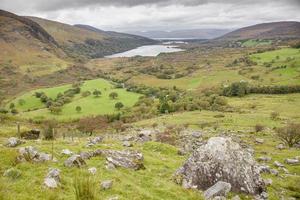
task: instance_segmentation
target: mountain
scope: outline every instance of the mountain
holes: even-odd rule
[[[223,35],[231,31],[232,30],[226,29],[185,29],[187,30],[183,30],[163,31],[139,31],[129,32],[129,33],[155,39],[161,39],[165,38],[170,39],[175,38],[173,39],[178,39],[182,38],[187,39],[212,39]]]
[[[254,39],[265,39],[286,38],[300,38],[300,22],[292,21],[282,21],[284,22],[280,22],[264,23],[255,25],[242,28],[231,32],[226,34],[218,39],[227,40],[233,40]]]
[[[119,33],[114,35],[109,32],[99,30],[95,28],[88,26],[74,26],[54,21],[39,18],[35,17],[26,17],[29,19],[33,20],[45,29],[60,45],[63,50],[69,55],[75,57],[79,57],[96,58],[128,50],[143,45],[155,43],[155,41],[145,38],[134,36],[129,37],[127,34],[123,34]]]

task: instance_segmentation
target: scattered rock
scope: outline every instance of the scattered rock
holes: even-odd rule
[[[259,157],[258,160],[259,161],[263,162],[267,162],[271,161],[271,157],[267,157],[261,156],[263,157]]]
[[[116,168],[114,164],[107,162],[106,167],[105,165],[106,169],[111,170],[115,170]]]
[[[260,165],[259,168],[260,173],[270,173],[270,167],[267,165]]]
[[[21,171],[17,169],[13,168],[9,168],[11,169],[7,169],[3,174],[4,177],[8,177],[12,179],[16,179],[20,177],[21,175]]]
[[[134,141],[135,137],[131,135],[128,135],[124,137],[123,140],[124,141]]]
[[[251,194],[258,194],[265,190],[263,181],[260,176],[260,169],[250,152],[241,148],[239,144],[235,142],[230,138],[222,137],[212,137],[207,142],[207,143],[199,147],[185,163],[180,169],[178,169],[174,176],[176,182],[181,184],[185,181],[189,185],[189,189],[195,186],[199,189],[205,190],[210,186],[215,184],[216,182],[224,180],[231,184],[232,191],[237,192],[243,192]]]
[[[71,156],[69,155],[73,155],[73,152],[68,149],[63,149],[61,152],[61,154]]]
[[[186,155],[186,151],[184,149],[180,148],[177,152],[177,154],[182,156],[185,155]]]
[[[111,188],[113,183],[112,180],[104,180],[106,181],[102,181],[101,184],[101,188],[105,190],[110,189]]]
[[[133,146],[131,142],[127,141],[124,141],[123,144],[123,146],[128,147],[132,147]]]
[[[297,159],[285,159],[285,163],[291,165],[295,165],[299,164],[299,160]]]
[[[213,200],[226,200],[226,197],[222,196],[217,196],[212,199]]]
[[[253,198],[256,200],[267,200],[268,198],[268,193],[264,192],[263,192],[259,195],[257,195]]]
[[[236,195],[230,200],[240,200],[240,197],[237,195]]]
[[[272,185],[273,182],[272,179],[265,179],[264,182],[266,186],[268,186]]]
[[[104,137],[97,136],[99,137],[90,138],[88,141],[87,145],[86,146],[88,147],[93,146],[101,142],[102,142],[103,138]]]
[[[278,170],[274,169],[270,169],[270,173],[273,175],[278,176],[279,174]]]
[[[198,138],[202,137],[203,134],[202,133],[198,131],[194,131],[194,133],[193,131],[191,135],[193,136],[191,137]]]
[[[284,148],[286,147],[282,144],[280,144],[275,147],[280,150],[286,149]]]
[[[88,170],[90,174],[95,175],[97,171],[98,170],[94,167],[90,168]]]
[[[256,137],[255,142],[259,144],[263,144],[264,143],[264,139],[258,138],[257,139]]]
[[[117,166],[134,169],[137,170],[142,169],[144,168],[143,161],[143,156],[141,152],[130,150],[119,151],[113,150],[107,150],[103,152],[106,157],[106,160],[110,163],[111,163],[115,166]]]
[[[81,158],[85,160],[88,159],[89,159],[94,156],[93,152],[81,152],[80,155]]]
[[[12,137],[8,139],[5,145],[5,146],[10,147],[15,147],[21,144],[26,143],[24,142],[19,139],[15,137]]]
[[[19,150],[19,156],[17,158],[18,161],[21,162],[27,161],[30,162],[43,162],[52,160],[52,156],[43,152],[38,152],[37,149],[31,146],[26,146],[28,147],[21,147]]]
[[[81,167],[87,164],[85,163],[84,159],[81,156],[76,154],[77,155],[73,155],[67,159],[64,163],[65,166],[68,167]]]
[[[285,166],[278,161],[275,161],[274,164],[274,166],[279,167],[283,167]]]
[[[228,183],[222,181],[218,181],[215,185],[211,186],[210,188],[205,191],[204,190],[204,195],[205,199],[210,199],[217,196],[226,196],[227,194],[231,189],[231,185],[232,184]]]
[[[282,170],[285,174],[289,174],[288,168],[287,170],[285,167],[281,167],[280,170]]]
[[[119,200],[119,197],[117,196],[112,197],[108,198],[108,200]]]
[[[57,188],[59,184],[60,180],[60,170],[58,169],[49,169],[49,171],[45,179],[44,180],[44,184],[49,188]]]
[[[41,131],[38,129],[32,129],[32,130],[21,133],[21,137],[24,139],[29,140],[35,140],[39,138],[40,134]]]

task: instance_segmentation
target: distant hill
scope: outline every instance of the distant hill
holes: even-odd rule
[[[140,46],[154,43],[155,41],[149,39],[136,36],[130,36],[126,34],[117,33],[111,34],[110,32],[102,31],[92,27],[83,25],[79,26],[74,26],[54,21],[39,18],[35,17],[26,17],[29,19],[33,20],[45,29],[55,39],[65,52],[72,56],[78,57],[83,56],[90,58],[96,58],[124,51]]]
[[[246,27],[236,30],[226,34],[218,39],[227,40],[233,40],[254,39],[265,39],[286,38],[300,38],[300,22],[290,21],[283,21],[285,22],[280,22],[264,23]]]
[[[139,35],[150,38],[155,39],[165,38],[176,39],[184,38],[185,39],[211,39],[222,36],[223,35],[231,31],[232,30],[226,29],[189,29],[185,30],[181,30],[165,31],[138,31],[128,32],[137,35]]]

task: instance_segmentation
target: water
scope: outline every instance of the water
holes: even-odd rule
[[[176,47],[178,46],[170,45],[145,45],[147,46],[142,46],[131,50],[120,53],[115,54],[108,56],[105,57],[107,58],[126,57],[142,56],[156,56],[160,54],[161,53],[167,53],[183,51],[183,49],[177,48]]]

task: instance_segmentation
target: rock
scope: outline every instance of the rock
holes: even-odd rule
[[[108,198],[108,200],[119,200],[119,197],[117,196],[112,197]]]
[[[250,152],[241,148],[239,144],[235,142],[230,138],[222,137],[211,137],[204,145],[200,146],[184,164],[180,169],[178,169],[174,176],[176,182],[181,184],[185,181],[189,185],[189,189],[195,186],[199,189],[205,190],[219,181],[225,181],[231,184],[231,188],[233,192],[243,192],[251,194],[260,194],[265,188],[264,182],[260,176],[260,167],[258,166]]]
[[[210,199],[217,196],[226,196],[227,194],[231,189],[231,185],[232,184],[228,183],[222,181],[218,181],[215,185],[211,186],[210,188],[205,191],[204,190],[204,195],[205,199]]]
[[[202,135],[202,133],[198,131],[194,131],[193,133],[192,131],[192,135],[191,133],[192,137],[196,138],[200,138]]]
[[[86,146],[88,147],[93,146],[101,142],[102,142],[103,138],[104,137],[97,136],[99,137],[90,138],[88,141],[87,145]]]
[[[58,185],[54,178],[45,178],[44,181],[45,186],[47,186],[49,188],[57,188],[58,186]]]
[[[212,199],[214,200],[226,200],[226,197],[222,196],[217,196]]]
[[[272,179],[265,179],[264,182],[266,186],[268,186],[272,185],[272,181],[273,183]]]
[[[115,170],[116,168],[114,164],[108,162],[105,167],[106,167],[107,170]]]
[[[111,162],[114,166],[118,166],[132,169],[137,170],[142,169],[144,168],[143,161],[143,156],[141,152],[130,150],[119,151],[113,150],[107,150],[103,152],[106,157],[106,159],[110,164]]]
[[[131,135],[128,135],[124,137],[123,140],[124,141],[132,141],[136,138],[135,137]]]
[[[236,195],[230,200],[240,200],[240,197],[237,195]]]
[[[101,184],[101,188],[105,190],[110,189],[111,188],[113,183],[112,180],[104,180],[106,181],[102,181]]]
[[[90,174],[95,175],[97,171],[98,170],[94,167],[90,168],[88,170]]]
[[[128,147],[132,147],[133,146],[131,142],[127,141],[124,141],[123,144],[123,146]]]
[[[281,167],[280,170],[282,170],[285,174],[289,174],[288,168],[287,170],[285,167]]]
[[[187,154],[184,149],[180,148],[177,152],[177,154],[182,156]]]
[[[280,144],[275,147],[280,150],[286,149],[284,148],[286,147],[282,144]]]
[[[8,177],[12,179],[16,179],[20,177],[21,175],[21,171],[17,169],[13,168],[9,168],[11,169],[7,169],[3,174],[4,177]]]
[[[274,169],[270,169],[270,173],[273,175],[278,176],[279,174],[278,170]]]
[[[270,173],[270,167],[266,165],[260,165],[259,168],[260,173]]]
[[[73,155],[67,159],[64,163],[65,166],[68,167],[81,167],[87,164],[85,162],[84,160],[81,156],[76,154],[77,155]]]
[[[295,165],[299,164],[299,160],[297,159],[285,159],[285,163],[291,165]]]
[[[268,198],[268,193],[264,192],[263,192],[259,195],[257,195],[253,198],[256,200],[267,200]]]
[[[41,131],[38,129],[32,129],[32,130],[25,132],[21,133],[21,137],[24,139],[29,140],[35,140],[39,138],[40,134]]]
[[[5,146],[10,147],[15,147],[21,144],[26,143],[24,142],[19,139],[15,137],[12,137],[8,139],[5,145]]]
[[[47,178],[53,178],[57,183],[60,182],[60,170],[58,169],[52,168],[54,169],[50,168],[46,177]]]
[[[267,162],[271,161],[271,157],[262,157],[264,156],[260,157],[259,156],[258,161]]]
[[[263,144],[264,143],[264,139],[257,138],[256,137],[255,142],[259,144]]]
[[[85,160],[88,159],[89,159],[94,156],[93,152],[81,152],[80,155],[81,158]]]
[[[19,150],[19,156],[17,158],[18,161],[21,162],[27,161],[30,162],[41,162],[50,161],[52,158],[52,156],[43,152],[38,152],[37,149],[31,146],[26,146],[28,147],[21,147]]]
[[[283,167],[285,166],[278,161],[275,161],[274,164],[274,166],[279,167]]]
[[[61,154],[66,155],[70,155],[68,156],[73,155],[73,152],[68,149],[63,149],[61,152]]]

